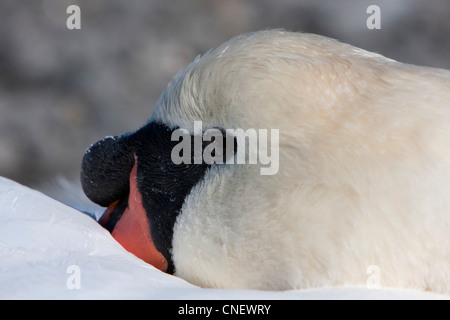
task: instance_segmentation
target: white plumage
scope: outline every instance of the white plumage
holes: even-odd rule
[[[204,127],[279,129],[280,172],[272,176],[260,176],[258,165],[214,166],[188,196],[174,228],[173,255],[177,275],[195,284],[207,287],[281,290],[285,289],[343,285],[367,285],[369,266],[378,267],[381,287],[413,288],[443,293],[450,293],[450,71],[404,64],[322,36],[273,30],[247,34],[234,38],[197,59],[175,77],[161,97],[151,119],[191,130],[195,121],[202,121]]]

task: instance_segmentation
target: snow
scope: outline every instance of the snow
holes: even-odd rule
[[[0,299],[228,299],[276,300],[305,299],[446,299],[450,297],[435,294],[403,290],[342,287],[276,292],[262,291],[205,289],[194,286],[179,278],[161,272],[126,251],[91,217],[78,211],[39,192],[28,188],[8,179],[0,177]]]

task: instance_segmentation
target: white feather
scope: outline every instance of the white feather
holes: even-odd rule
[[[279,290],[339,285],[366,285],[369,266],[379,266],[381,286],[419,289],[450,293],[450,71],[408,65],[320,36],[275,30],[258,32],[234,38],[196,60],[173,79],[157,104],[152,119],[191,130],[195,121],[202,120],[204,127],[280,129],[280,162],[278,175],[261,176],[257,165],[218,166],[209,171],[205,178],[190,194],[175,225],[173,247],[176,274],[191,282],[205,287]]]

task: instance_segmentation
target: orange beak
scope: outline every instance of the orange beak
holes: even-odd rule
[[[135,163],[130,174],[130,192],[128,198],[128,206],[123,213],[120,219],[116,224],[111,233],[113,237],[118,242],[128,251],[132,253],[139,258],[161,270],[166,271],[168,267],[168,262],[160,252],[156,248],[151,237],[150,226],[145,210],[142,204],[142,196],[137,185],[137,160],[135,156]],[[119,201],[116,201],[109,205],[99,222],[102,226],[106,225],[115,207]]]

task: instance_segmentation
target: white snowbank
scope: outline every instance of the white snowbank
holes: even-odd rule
[[[331,288],[277,292],[271,292],[240,290],[218,290],[198,288],[176,277],[165,274],[145,263],[123,249],[95,220],[84,214],[44,195],[0,176],[0,299],[259,299],[445,299],[450,297],[420,292],[384,289],[380,290],[364,288]]]

